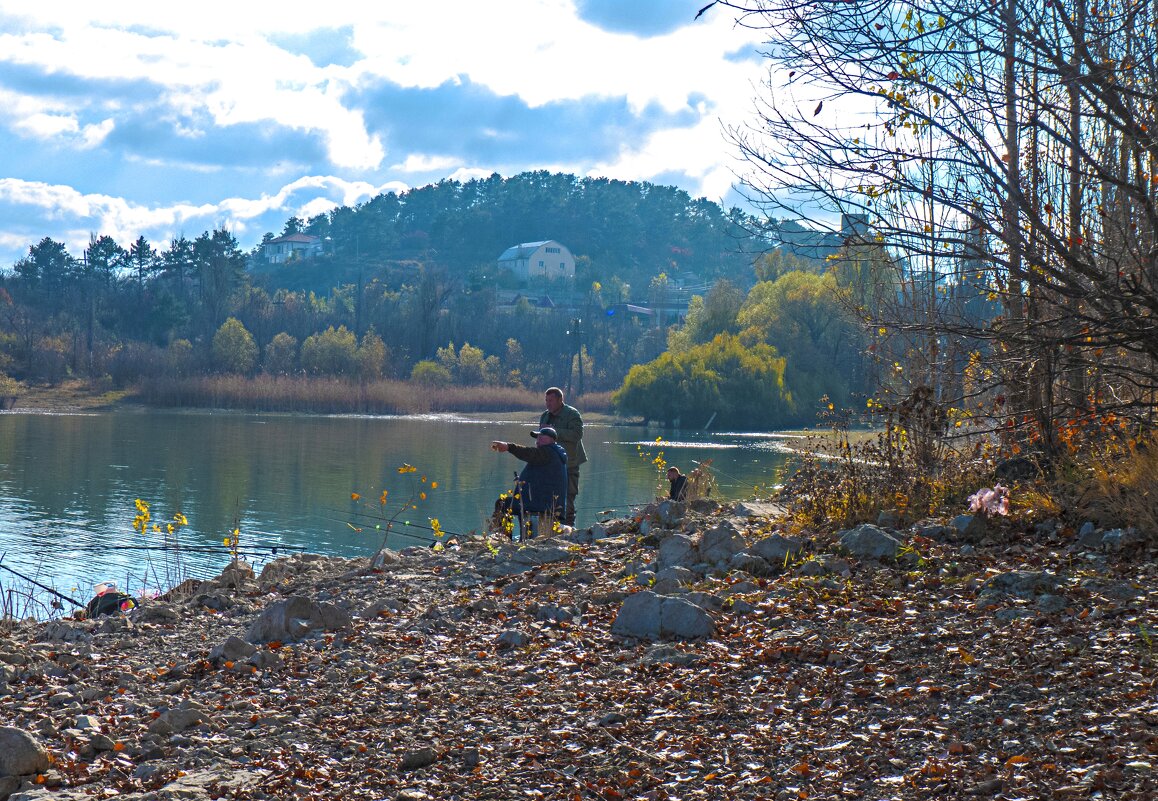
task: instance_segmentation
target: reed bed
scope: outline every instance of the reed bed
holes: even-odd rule
[[[135,395],[139,401],[151,406],[231,409],[245,411],[347,414],[418,414],[438,412],[495,412],[521,410],[539,410],[543,407],[542,391],[513,387],[479,386],[426,386],[404,381],[386,380],[364,383],[328,377],[293,377],[260,375],[255,377],[217,376],[155,379],[140,387]],[[608,412],[611,408],[610,392],[586,394],[580,400],[583,411]]]

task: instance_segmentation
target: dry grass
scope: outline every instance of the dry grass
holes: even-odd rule
[[[437,412],[490,412],[520,410],[540,410],[543,404],[541,391],[509,387],[479,386],[428,387],[403,381],[385,380],[365,384],[330,378],[275,377],[262,375],[257,377],[217,376],[154,380],[139,388],[135,399],[150,406],[173,407],[224,408],[237,410],[312,413],[395,414],[417,414]],[[593,393],[580,397],[584,411],[602,412],[611,409],[610,393]]]
[[[45,411],[110,408],[124,402],[129,392],[122,390],[114,390],[101,384],[77,379],[71,379],[54,385],[23,384],[16,394],[15,410],[30,409]]]
[[[1104,526],[1131,526],[1158,538],[1158,441],[1152,440],[1122,448],[1121,452],[1110,451],[1092,460],[1088,470],[1088,478],[1072,482],[1069,487],[1074,511],[1081,517]]]

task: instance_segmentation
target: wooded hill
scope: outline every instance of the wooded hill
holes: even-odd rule
[[[539,172],[464,182],[448,181],[398,194],[384,194],[356,207],[342,207],[306,220],[290,218],[281,234],[305,232],[325,242],[319,253],[284,264],[270,264],[259,246],[246,255],[230,231],[218,230],[157,246],[141,237],[125,246],[106,235],[95,235],[81,255],[46,236],[0,280],[4,292],[0,368],[16,379],[52,382],[71,376],[109,379],[118,386],[167,375],[188,376],[213,372],[344,375],[364,379],[407,376],[424,359],[444,368],[434,379],[514,384],[567,383],[582,350],[586,389],[615,389],[631,366],[658,356],[666,348],[666,320],[627,312],[625,304],[688,303],[693,285],[701,294],[720,277],[746,288],[755,278],[743,233],[749,218],[675,187]],[[498,255],[512,245],[543,239],[557,239],[576,255],[575,281],[521,287],[495,273]],[[215,353],[215,340],[230,317],[241,323]]]

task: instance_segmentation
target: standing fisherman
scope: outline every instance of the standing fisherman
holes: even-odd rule
[[[569,526],[574,526],[576,517],[575,502],[579,485],[580,466],[588,460],[582,444],[583,422],[579,410],[565,404],[562,390],[557,387],[550,387],[545,392],[545,401],[546,409],[541,415],[539,423],[540,427],[549,426],[558,432],[558,442],[567,453],[567,490],[566,505],[562,521]]]

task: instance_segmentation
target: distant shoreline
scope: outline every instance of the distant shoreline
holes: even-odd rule
[[[114,390],[73,379],[54,386],[22,386],[8,412],[63,413],[85,411],[146,409],[215,409],[248,412],[327,414],[361,413],[398,415],[449,414],[465,417],[499,414],[539,414],[542,410],[542,394],[538,391],[504,387],[426,387],[403,381],[383,381],[362,385],[328,379],[215,376],[186,379],[166,379],[143,386]],[[610,393],[594,393],[575,398],[586,418],[623,425],[644,425],[642,418],[619,418],[610,406]]]
[[[102,411],[148,411],[152,410],[227,411],[250,413],[325,415],[330,414],[363,414],[396,416],[444,414],[468,420],[490,419],[497,415],[507,416],[524,415],[531,424],[542,410],[542,395],[536,391],[507,388],[470,387],[424,388],[404,382],[382,382],[382,386],[394,391],[392,408],[353,408],[351,403],[327,405],[326,401],[334,396],[348,402],[352,384],[314,379],[284,379],[277,382],[277,403],[255,404],[252,396],[241,395],[249,403],[230,403],[229,390],[247,390],[251,385],[247,380],[234,377],[219,377],[204,380],[220,393],[214,397],[201,392],[189,393],[189,399],[212,402],[174,403],[172,394],[165,394],[165,402],[150,402],[148,391],[137,388],[114,390],[93,387],[86,381],[70,380],[54,387],[34,386],[22,388],[12,408],[0,414],[40,413],[59,414]],[[610,406],[610,392],[579,396],[575,401],[588,424],[627,426],[675,433],[697,430],[656,428],[640,417],[627,418],[617,415]],[[792,446],[791,437],[802,438],[821,433],[814,429],[791,429],[772,433],[789,436],[784,446],[792,451],[805,448]],[[404,402],[418,398],[425,402],[408,404]],[[315,392],[321,385],[327,392]],[[294,393],[302,389],[301,398]],[[485,403],[477,403],[481,396]]]

